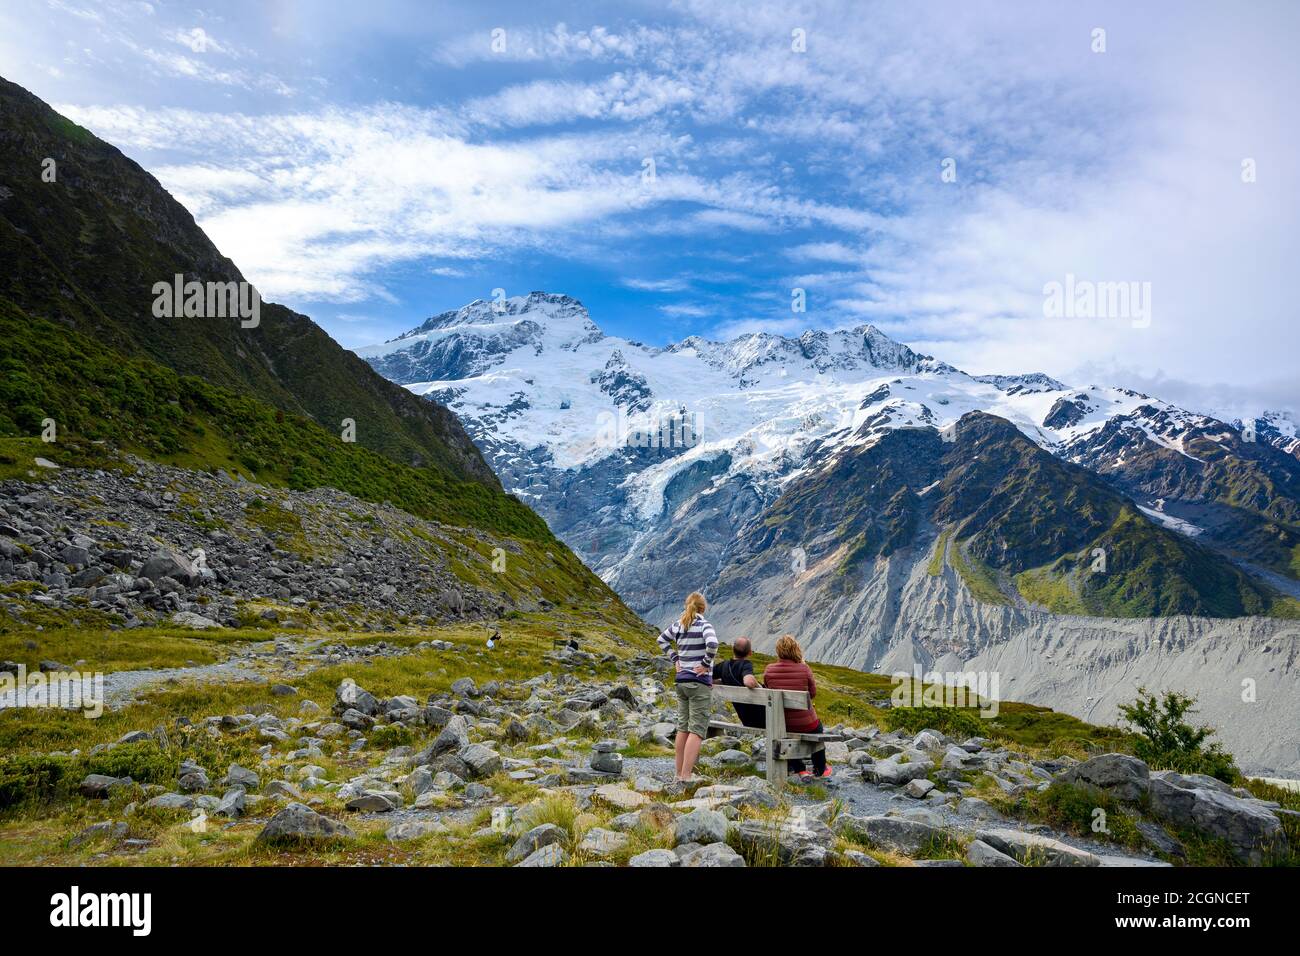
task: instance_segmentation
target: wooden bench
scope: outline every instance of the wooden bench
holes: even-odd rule
[[[808,709],[810,705],[809,694],[804,692],[728,686],[715,684],[712,689],[713,700],[717,702],[749,704],[761,707],[765,710],[765,727],[760,728],[714,719],[709,722],[708,737],[739,734],[764,735],[765,745],[766,779],[773,785],[782,785],[788,777],[787,762],[793,759],[806,759],[826,743],[844,740],[841,735],[825,733],[800,733],[786,732],[784,709]]]

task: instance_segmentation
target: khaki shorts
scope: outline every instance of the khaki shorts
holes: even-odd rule
[[[678,733],[690,733],[702,738],[706,738],[711,714],[711,687],[702,683],[688,682],[676,683],[676,689],[679,700],[679,709],[677,727]]]

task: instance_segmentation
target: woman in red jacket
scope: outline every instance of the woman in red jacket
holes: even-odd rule
[[[811,669],[804,661],[801,647],[793,636],[787,634],[778,639],[776,646],[777,660],[766,667],[763,676],[763,683],[768,689],[806,691],[811,701],[816,695],[816,685]],[[808,709],[785,709],[786,730],[796,733],[823,733],[823,725],[811,705]],[[825,751],[822,747],[812,754],[813,772],[817,777],[829,777],[833,774],[827,764]],[[803,777],[809,776],[802,760],[789,760],[789,769]]]

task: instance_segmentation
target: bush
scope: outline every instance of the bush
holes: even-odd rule
[[[1135,703],[1120,706],[1121,715],[1138,735],[1133,753],[1154,769],[1165,769],[1185,773],[1204,773],[1228,783],[1237,783],[1241,777],[1232,757],[1219,743],[1207,741],[1216,731],[1210,727],[1195,727],[1184,719],[1194,711],[1195,699],[1172,691],[1166,692],[1161,699],[1140,686]]]
[[[369,746],[375,748],[388,748],[412,744],[415,739],[415,733],[409,728],[400,724],[379,725],[372,729],[368,737]]]
[[[151,741],[129,744],[122,744],[82,760],[80,772],[82,776],[93,773],[116,777],[131,777],[136,783],[170,783],[176,779],[179,769],[180,757],[162,749]]]
[[[0,812],[6,811],[52,799],[68,786],[68,781],[74,777],[75,763],[71,758],[42,755],[16,755],[0,760]]]

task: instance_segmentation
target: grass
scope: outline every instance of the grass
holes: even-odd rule
[[[941,574],[945,559],[949,539],[951,535],[951,529],[945,529],[939,535],[927,566],[927,573],[935,578]]]
[[[966,552],[963,541],[956,541],[950,551],[950,562],[977,601],[988,604],[1009,604],[1009,600],[998,585],[996,575],[993,571],[976,558]]]
[[[27,477],[28,471],[42,472],[31,461],[37,454],[63,464],[92,453],[87,447],[100,440],[150,459],[197,470],[224,470],[266,484],[301,490],[329,486],[373,502],[389,501],[408,512],[455,526],[480,528],[524,539],[543,541],[562,551],[542,520],[518,500],[480,482],[456,479],[439,469],[409,467],[355,443],[343,442],[309,417],[287,413],[253,397],[175,371],[144,357],[127,357],[75,331],[29,315],[0,298],[0,371],[0,437],[0,462],[11,477]],[[45,418],[58,422],[58,450],[35,438]]]
[[[973,791],[1008,816],[1045,824],[1075,835],[1107,842],[1132,850],[1143,849],[1145,842],[1136,826],[1140,818],[1133,810],[1105,792],[1088,786],[1054,782],[1043,792],[1032,790],[1012,798],[986,778],[981,778]]]
[[[335,687],[347,676],[380,697],[411,694],[422,700],[431,693],[448,691],[453,680],[466,675],[481,683],[491,680],[524,680],[548,668],[540,657],[551,650],[550,640],[557,615],[534,614],[501,624],[503,642],[492,652],[485,651],[485,628],[471,625],[392,633],[350,634],[346,632],[311,634],[329,643],[365,644],[380,641],[409,646],[434,638],[455,644],[452,651],[424,650],[397,657],[379,657],[322,667],[292,681],[299,694],[280,698],[271,694],[270,683],[183,683],[139,695],[140,702],[89,720],[74,712],[44,709],[0,710],[0,753],[49,752],[112,742],[128,731],[172,724],[178,716],[198,720],[208,715],[242,713],[253,707],[285,717],[295,715],[302,699],[312,699],[325,708],[332,702]],[[593,653],[628,653],[629,647],[648,651],[650,643],[641,633],[603,623],[600,632],[594,629],[584,646]],[[242,638],[265,640],[265,633],[239,632],[213,639],[204,631],[192,641],[214,640],[223,645]],[[612,676],[614,666],[602,663],[594,673]]]
[[[38,631],[31,628],[0,629],[0,659],[11,660],[25,665],[29,673],[35,673],[41,660],[52,660],[84,671],[108,673],[131,670],[180,667],[214,663],[228,656],[231,646],[241,642],[266,640],[266,634],[241,631],[210,631],[202,637],[168,628],[143,627],[131,630],[69,629]]]

